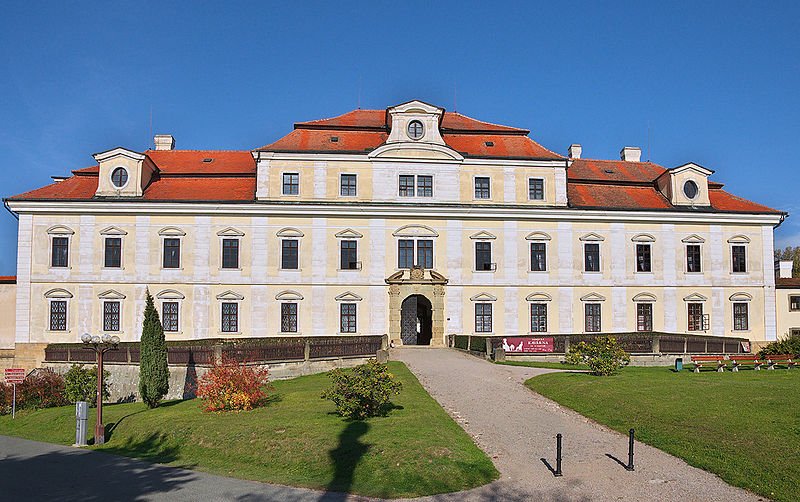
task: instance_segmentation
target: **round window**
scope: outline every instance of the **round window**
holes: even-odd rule
[[[111,176],[111,180],[113,184],[116,188],[121,188],[125,186],[128,180],[128,173],[126,169],[122,167],[118,167],[113,170]]]
[[[693,180],[689,180],[684,183],[683,190],[686,197],[690,199],[694,199],[698,194],[699,190],[697,185]]]
[[[416,140],[422,138],[424,131],[424,127],[422,123],[418,120],[414,120],[409,123],[407,129],[409,137]]]

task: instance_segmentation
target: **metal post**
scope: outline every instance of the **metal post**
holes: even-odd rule
[[[634,435],[635,431],[632,427],[629,431],[629,446],[628,461],[628,465],[624,468],[628,471],[634,471]]]
[[[13,392],[12,411],[12,419],[16,418],[15,417],[15,413],[16,393],[16,383],[12,383],[13,388]]]
[[[98,348],[97,353],[97,399],[96,397],[97,413],[95,431],[94,438],[95,436],[94,445],[104,444],[105,440],[104,435],[104,428],[102,414],[102,405],[103,397],[102,393],[103,385],[103,350]]]
[[[558,433],[556,437],[557,441],[556,466],[555,473],[554,471],[554,476],[558,477],[562,477],[562,472],[561,468],[562,464],[562,434]]]

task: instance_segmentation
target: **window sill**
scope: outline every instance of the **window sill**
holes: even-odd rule
[[[362,271],[362,269],[356,268],[339,268],[338,267],[337,272],[358,272]]]
[[[242,332],[238,331],[234,332],[224,331],[221,331],[221,330],[216,333],[221,336],[241,335],[242,335]]]
[[[303,270],[298,268],[294,269],[289,269],[279,268],[278,271],[281,272],[299,272]]]
[[[476,273],[495,273],[497,272],[496,268],[495,270],[474,270],[471,272]]]
[[[160,270],[163,271],[182,271],[185,270],[181,267],[161,267]]]
[[[542,332],[537,332],[529,331],[528,335],[531,336],[546,336],[552,334],[548,331]]]
[[[594,275],[601,275],[604,273],[601,271],[583,271],[583,274]]]
[[[528,270],[528,273],[531,274],[546,274],[550,272],[547,270],[536,271],[532,270]]]
[[[219,268],[220,273],[221,272],[241,272],[242,270],[242,268],[222,268],[223,267]]]
[[[58,335],[64,334],[68,334],[72,333],[72,329],[62,330],[52,330],[48,329],[44,331],[46,332],[44,333]]]
[[[636,275],[651,276],[655,275],[653,271],[646,271],[648,272],[642,271],[635,271],[634,274]]]
[[[701,272],[689,272],[688,271],[684,272],[685,275],[694,276],[701,276],[705,273]]]
[[[121,267],[101,267],[101,271],[124,271],[124,268],[120,266]]]
[[[749,275],[749,272],[730,272],[730,275],[737,276],[745,276]]]
[[[277,332],[275,336],[301,336],[303,335],[302,332],[298,331],[294,332],[284,332],[280,331],[282,332]]]

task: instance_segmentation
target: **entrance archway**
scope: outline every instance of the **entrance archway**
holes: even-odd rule
[[[408,297],[401,303],[401,339],[404,345],[430,345],[432,337],[432,304],[424,295],[416,294]]]

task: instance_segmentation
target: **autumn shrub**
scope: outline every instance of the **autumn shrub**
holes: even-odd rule
[[[97,397],[97,370],[96,366],[85,367],[74,363],[64,376],[65,382],[65,395],[67,400],[71,403],[82,401],[88,401],[90,406],[95,406]],[[110,373],[104,369],[103,388],[103,400],[109,400],[110,394],[108,380]]]
[[[321,397],[332,401],[336,406],[338,414],[344,417],[352,419],[362,419],[384,414],[388,411],[391,395],[400,393],[402,385],[388,370],[388,366],[373,359],[348,371],[340,369],[331,370],[328,374],[333,383],[331,387],[324,391]]]
[[[582,342],[570,346],[569,351],[565,358],[566,363],[571,364],[586,364],[589,368],[592,374],[600,376],[607,376],[613,374],[630,362],[630,356],[625,352],[617,341],[615,337],[611,336],[598,336],[595,340],[590,343]]]
[[[231,359],[215,364],[198,380],[197,395],[202,401],[204,411],[246,411],[264,405],[268,397],[269,385],[268,370],[262,367],[247,365]]]
[[[37,409],[61,406],[69,404],[65,394],[65,382],[64,377],[47,368],[37,370],[27,376],[23,383],[17,385],[17,409]]]

